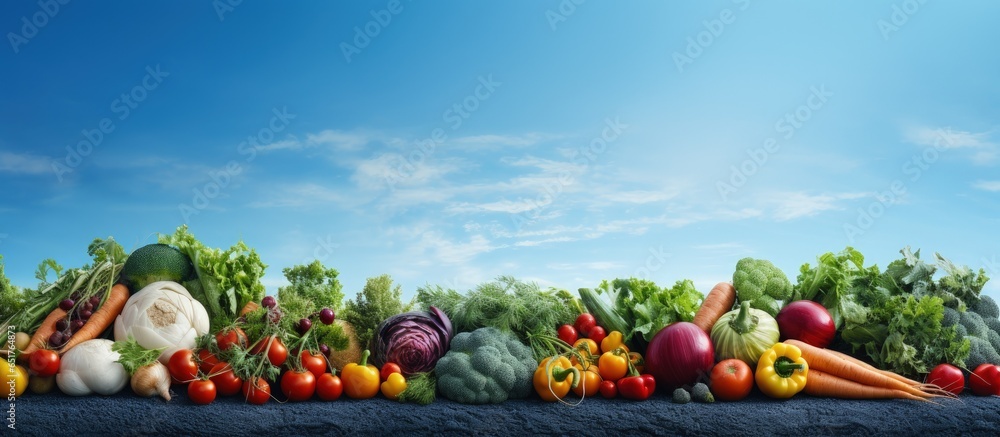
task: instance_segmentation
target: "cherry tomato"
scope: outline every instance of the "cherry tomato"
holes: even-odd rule
[[[280,338],[274,337],[270,337],[260,341],[251,349],[251,353],[258,354],[262,353],[263,349],[268,347],[267,356],[271,364],[275,366],[280,366],[286,361],[288,354],[288,350],[282,342]]]
[[[189,349],[180,349],[173,354],[170,358],[167,366],[172,379],[175,384],[184,384],[196,380],[198,374],[199,368],[195,361],[195,356],[193,351]]]
[[[337,400],[341,395],[343,391],[342,383],[339,377],[330,373],[325,373],[317,379],[316,388],[316,392],[320,399],[327,401]]]
[[[54,351],[46,349],[40,349],[30,354],[29,364],[29,368],[36,376],[45,377],[55,375],[59,370],[60,359],[58,354]]]
[[[743,361],[739,359],[726,359],[716,364],[713,368],[710,375],[710,389],[716,399],[727,401],[735,401],[740,400],[748,396],[754,385],[754,375],[749,366]]]
[[[188,395],[192,402],[199,405],[206,405],[211,403],[215,400],[217,392],[215,384],[211,380],[199,379],[190,383],[188,387]]]
[[[252,404],[259,405],[263,405],[270,399],[271,395],[270,385],[264,379],[257,377],[250,380],[244,381],[242,388],[242,393],[246,401]]]
[[[955,366],[946,363],[942,363],[933,368],[924,381],[928,384],[934,384],[945,390],[957,395],[961,394],[965,385],[965,378],[963,372]]]
[[[987,363],[978,366],[969,377],[969,386],[972,390],[974,394],[981,396],[996,395],[1000,395],[1000,366]]]
[[[603,397],[607,399],[611,399],[616,397],[618,392],[615,382],[611,381],[602,381],[599,386],[599,391]]]
[[[241,328],[233,327],[222,331],[216,334],[216,341],[220,350],[224,351],[234,347],[246,348],[248,341],[246,334]]]
[[[240,392],[244,381],[234,373],[230,365],[224,362],[220,362],[213,367],[210,371],[210,379],[215,385],[219,395],[226,396],[230,396],[235,395]]]
[[[563,341],[570,345],[572,345],[579,339],[577,331],[573,326],[568,324],[565,324],[560,326],[557,330],[558,338]]]
[[[200,349],[197,354],[199,366],[199,370],[203,373],[209,374],[214,367],[214,366],[220,363],[219,359],[207,349]]]
[[[316,389],[316,378],[311,371],[289,371],[284,373],[281,379],[280,388],[289,401],[304,401],[310,399],[313,395]]]
[[[380,374],[381,381],[387,381],[390,374],[394,373],[401,373],[400,367],[396,363],[388,362],[381,367]]]
[[[603,327],[599,326],[595,326],[590,329],[588,334],[588,338],[599,344],[605,339],[607,335],[606,331]]]
[[[588,313],[583,313],[578,316],[575,321],[574,326],[580,336],[589,336],[589,331],[597,324],[594,316]]]
[[[304,368],[309,371],[317,378],[328,371],[328,368],[326,358],[321,354],[311,354],[308,350],[303,350],[300,354],[300,358]]]

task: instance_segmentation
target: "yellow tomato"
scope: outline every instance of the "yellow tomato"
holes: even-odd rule
[[[2,393],[9,396],[10,391],[12,387],[11,384],[13,381],[14,396],[19,397],[25,391],[28,385],[28,373],[26,369],[20,365],[15,365],[12,369],[8,364],[0,365],[0,370],[3,374],[3,384],[0,389],[2,389]]]

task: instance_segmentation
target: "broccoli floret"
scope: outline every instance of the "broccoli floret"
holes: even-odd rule
[[[470,333],[460,333],[453,338],[449,352],[436,363],[435,370],[438,380],[438,388],[444,397],[459,403],[472,404],[499,403],[506,400],[526,397],[532,392],[532,376],[537,363],[533,357],[531,349],[511,334],[504,333],[492,327],[478,329]]]
[[[990,330],[988,333],[987,339],[996,352],[997,350],[1000,354],[1000,333]],[[1000,363],[993,363],[996,364],[1000,364]]]
[[[969,309],[974,312],[980,315],[985,319],[993,318],[994,319],[1000,317],[1000,309],[994,299],[987,295],[981,295],[979,298]]]
[[[691,395],[692,399],[698,402],[711,403],[715,401],[714,397],[709,388],[706,384],[702,383],[696,383],[692,389]]]
[[[691,394],[683,388],[678,388],[674,390],[672,397],[672,402],[679,404],[685,404],[691,402]]]
[[[998,333],[1000,333],[1000,319],[994,318],[984,318],[984,322],[989,329]]]
[[[953,326],[959,323],[961,315],[958,310],[948,307],[944,307],[943,318],[941,322],[942,327],[948,327]]]
[[[986,363],[995,364],[1000,363],[1000,356],[989,341],[973,336],[968,336],[970,343],[970,351],[969,356],[965,361],[967,369],[974,369],[980,365]]]
[[[989,329],[986,325],[982,317],[978,314],[970,311],[965,311],[967,312],[961,313],[960,322],[966,329],[969,336],[973,336],[982,339],[987,339]]]
[[[733,276],[733,283],[740,301],[750,301],[752,307],[766,311],[774,317],[780,308],[776,300],[786,301],[792,297],[792,286],[787,276],[769,261],[750,258],[743,258],[737,262],[736,270]]]
[[[954,325],[956,330],[955,338],[961,338],[969,336],[969,333],[965,327],[961,324]]]

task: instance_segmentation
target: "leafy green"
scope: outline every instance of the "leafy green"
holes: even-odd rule
[[[3,258],[0,254],[0,321],[5,321],[23,309],[26,303],[25,293],[18,288],[11,285],[9,279],[5,276],[4,269]]]
[[[599,291],[612,297],[615,303],[615,312],[621,315],[631,327],[631,331],[623,334],[636,340],[640,337],[648,342],[662,328],[674,322],[681,321],[690,322],[699,308],[704,296],[695,287],[693,282],[687,279],[678,281],[671,288],[661,288],[651,281],[637,278],[617,279],[611,281],[602,281]]]
[[[403,403],[415,403],[419,405],[427,405],[434,402],[436,398],[437,379],[432,372],[415,374],[407,379],[407,385],[403,392],[399,395],[399,401]]]
[[[500,276],[497,280],[480,284],[463,295],[453,290],[435,286],[418,287],[416,299],[424,308],[435,306],[448,316],[456,332],[470,332],[482,327],[493,327],[503,332],[514,333],[521,342],[531,345],[533,354],[537,360],[552,355],[552,350],[542,338],[556,336],[556,328],[562,324],[571,323],[579,312],[574,298],[568,293],[552,289],[542,291],[536,283],[524,282],[508,276]]]
[[[128,256],[125,252],[122,246],[111,237],[105,239],[95,238],[88,248],[87,252],[93,259],[95,265],[108,261],[115,263],[125,263]]]
[[[385,274],[376,277],[368,278],[364,287],[353,300],[347,300],[342,318],[353,326],[357,335],[360,344],[364,347],[368,346],[379,324],[391,316],[410,310],[411,305],[404,305],[401,301],[401,286],[397,285],[393,288],[393,281],[389,275]]]
[[[837,327],[843,327],[845,316],[858,321],[863,321],[862,309],[855,305],[851,297],[853,287],[863,284],[864,278],[871,274],[878,275],[877,266],[874,271],[867,270],[863,267],[864,257],[860,252],[851,247],[847,247],[843,252],[836,254],[829,252],[819,256],[817,265],[813,267],[807,263],[802,266],[794,290],[792,300],[812,300],[822,304],[828,309]]]
[[[325,268],[320,261],[316,260],[306,265],[299,265],[283,269],[283,273],[290,285],[279,288],[277,297],[279,301],[283,300],[282,296],[292,293],[303,297],[311,301],[318,309],[329,308],[336,313],[340,312],[343,306],[344,293],[342,291],[342,285],[338,279],[339,272],[332,268]]]
[[[160,235],[159,243],[173,245],[191,259],[197,274],[197,279],[188,281],[183,284],[194,297],[205,306],[210,318],[211,329],[213,332],[224,326],[231,324],[238,316],[239,312],[247,303],[260,301],[265,296],[265,289],[260,281],[266,268],[256,251],[248,247],[244,242],[240,241],[227,250],[209,248],[195,238],[188,230],[187,225],[182,225],[171,235]]]
[[[117,361],[123,366],[129,375],[133,375],[138,369],[154,363],[165,348],[153,349],[147,349],[141,346],[133,337],[129,336],[128,340],[115,342],[112,346],[113,351],[119,353],[120,357]]]

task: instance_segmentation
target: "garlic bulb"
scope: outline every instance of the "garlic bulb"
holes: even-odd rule
[[[157,361],[149,365],[142,367],[135,371],[131,379],[131,387],[136,394],[143,397],[150,397],[158,394],[168,402],[171,398],[169,391],[171,380],[167,367]]]

